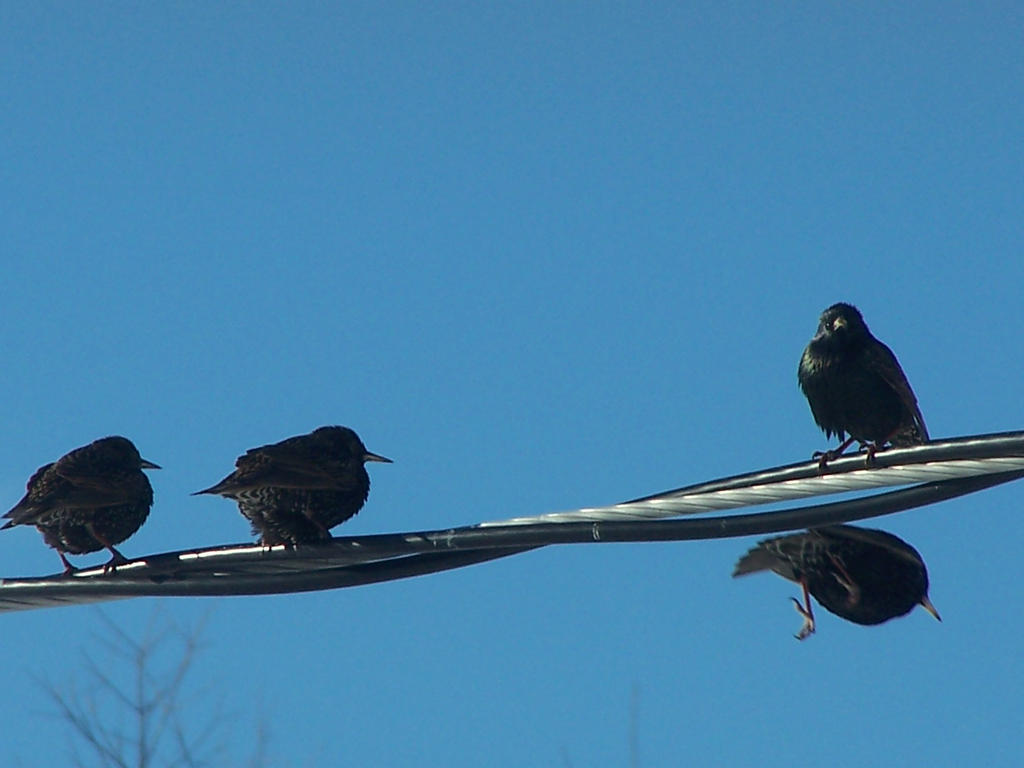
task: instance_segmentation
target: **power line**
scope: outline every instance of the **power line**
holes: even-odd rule
[[[148,555],[104,575],[102,568],[79,571],[70,576],[0,579],[0,612],[115,600],[144,596],[220,596],[286,593],[358,586],[450,570],[556,544],[675,541],[767,534],[887,515],[971,493],[1024,477],[1024,432],[963,437],[879,453],[871,469],[865,467],[863,454],[837,459],[821,474],[816,460],[700,483],[615,505],[439,530],[338,538],[293,549],[244,544]],[[906,485],[911,487],[834,502],[753,513],[683,519],[661,519],[671,516],[778,503],[798,499]]]

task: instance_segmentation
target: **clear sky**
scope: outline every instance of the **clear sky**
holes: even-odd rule
[[[247,524],[228,500],[188,495],[222,478],[243,450],[329,424],[349,425],[394,465],[374,464],[368,505],[336,535],[415,530],[609,503],[716,477],[805,459],[826,445],[795,382],[798,358],[826,305],[850,300],[903,363],[934,438],[1024,428],[1021,296],[1024,274],[1024,9],[1014,3],[90,3],[32,2],[0,8],[0,225],[4,365],[0,487],[10,508],[36,467],[102,435],[124,434],[164,470],[151,473],[157,501],[145,527],[121,547],[127,556],[248,540]],[[141,633],[157,605],[184,625],[209,615],[197,680],[223,692],[232,722],[224,737],[244,755],[257,717],[269,720],[272,765],[657,766],[682,764],[1016,766],[1024,762],[1021,551],[1022,483],[878,521],[925,555],[942,624],[922,612],[869,629],[820,611],[818,635],[796,643],[795,586],[768,574],[732,581],[731,566],[754,540],[556,547],[450,573],[364,588],[292,596],[122,601],[102,610],[129,633]],[[6,655],[3,764],[38,765],[63,759],[65,737],[37,680],[85,681],[81,654],[103,630],[95,606],[0,616]],[[3,576],[52,574],[60,564],[33,529],[0,534]],[[630,707],[635,696],[637,752],[630,753]]]

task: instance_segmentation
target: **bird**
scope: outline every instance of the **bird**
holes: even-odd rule
[[[810,593],[827,610],[849,621],[864,625],[876,625],[908,613],[919,604],[941,622],[940,616],[928,596],[929,581],[926,566],[920,555],[911,545],[888,532],[848,525],[833,525],[763,540],[741,558],[734,567],[733,578],[768,569],[802,586],[803,606],[796,598],[792,599],[804,622],[795,638],[803,640],[815,631],[815,623],[809,597]]]
[[[107,549],[113,557],[104,567],[105,572],[129,562],[115,547],[136,532],[148,517],[153,501],[153,490],[142,469],[160,469],[158,465],[142,458],[136,446],[126,437],[108,436],[71,451],[56,461],[42,466],[29,479],[24,497],[2,517],[9,519],[2,529],[23,525],[33,525],[42,533],[44,541],[58,553],[66,576],[76,570],[67,559],[68,554],[84,554]]]
[[[835,434],[842,443],[835,449],[815,454],[823,471],[828,462],[842,454],[854,440],[867,448],[866,465],[871,466],[876,452],[889,443],[896,446],[908,446],[927,442],[930,438],[915,395],[896,357],[891,349],[872,335],[857,308],[847,303],[836,303],[822,313],[816,333],[803,352],[798,367],[798,382],[808,401],[815,421],[829,439]]]
[[[279,442],[251,449],[236,459],[236,470],[214,485],[192,495],[215,494],[235,500],[262,545],[268,547],[283,544],[290,548],[298,544],[330,539],[330,529],[354,516],[363,506],[368,496],[370,483],[364,464],[369,461],[391,463],[391,459],[369,452],[353,429],[341,426],[323,426],[308,434],[288,438]]]

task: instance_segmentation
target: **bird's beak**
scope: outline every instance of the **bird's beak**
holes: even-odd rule
[[[141,459],[141,468],[146,469],[160,469],[162,468],[158,465],[145,459]]]
[[[937,620],[941,622],[942,621],[941,617],[936,609],[927,596],[927,595],[920,600],[920,605],[927,611]]]
[[[847,324],[846,320],[842,317],[837,317],[833,322],[832,326],[834,331],[846,328]]]
[[[363,461],[365,462],[370,461],[388,463],[394,463],[391,459],[372,453],[368,452],[364,456]]]

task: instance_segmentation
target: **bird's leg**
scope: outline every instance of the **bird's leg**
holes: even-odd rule
[[[90,535],[112,554],[112,559],[103,565],[103,573],[114,572],[118,566],[126,564],[130,561],[122,554],[110,543],[108,539],[97,532],[92,521],[85,526]]]
[[[801,579],[800,583],[803,591],[804,605],[801,605],[799,601],[795,598],[791,598],[797,611],[803,618],[804,622],[799,632],[794,637],[801,641],[805,639],[815,632],[815,622],[808,589],[806,579]]]
[[[112,556],[111,560],[104,564],[103,569],[104,574],[111,572],[115,572],[117,567],[129,563],[128,559],[113,546],[107,546],[106,548],[111,552]]]
[[[865,467],[870,469],[875,463],[875,455],[880,449],[880,443],[866,443],[866,448]]]
[[[69,575],[73,573],[77,570],[68,560],[64,552],[59,549],[55,549],[55,550],[59,556],[64,567],[63,575]]]
[[[834,460],[844,453],[847,448],[851,445],[855,438],[850,436],[835,449],[823,452],[817,451],[812,454],[812,459],[815,458],[819,459],[819,472],[824,472],[827,463]]]

